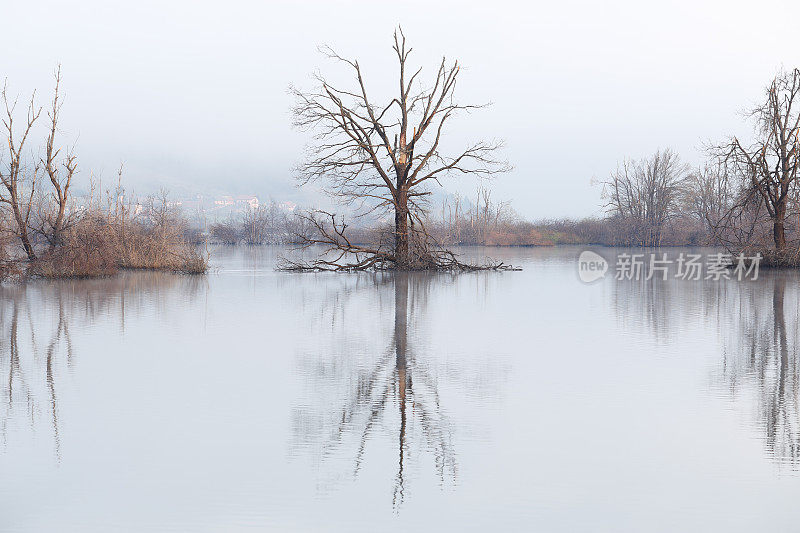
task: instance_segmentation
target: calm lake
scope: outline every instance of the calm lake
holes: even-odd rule
[[[726,531],[798,530],[800,487],[800,274],[762,270],[757,281],[614,280],[613,250],[599,250],[612,264],[606,277],[588,285],[578,278],[578,248],[462,249],[473,257],[493,256],[523,268],[521,272],[487,272],[456,275],[292,274],[274,272],[284,248],[215,248],[213,273],[203,277],[128,272],[115,279],[34,283],[0,288],[0,531],[201,531]]]

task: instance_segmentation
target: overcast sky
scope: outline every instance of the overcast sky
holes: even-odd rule
[[[400,22],[428,79],[440,57],[458,58],[465,67],[458,91],[461,103],[493,102],[493,106],[458,123],[455,139],[504,138],[506,156],[516,169],[492,183],[496,198],[512,200],[518,212],[529,218],[600,214],[599,184],[623,157],[641,157],[661,147],[674,147],[689,164],[700,163],[703,143],[733,133],[749,133],[739,112],[754,103],[777,68],[800,66],[797,24],[800,2],[641,2],[442,2],[433,6],[431,2],[171,2],[167,0],[51,2],[0,0],[0,76],[8,78],[10,92],[24,95],[37,88],[43,103],[51,89],[53,68],[61,62],[66,99],[62,125],[66,137],[76,141],[83,180],[91,169],[109,181],[120,161],[125,163],[127,183],[138,191],[165,186],[176,193],[222,191],[315,202],[313,194],[295,190],[290,170],[301,158],[306,135],[290,127],[288,84],[311,87],[310,73],[318,69],[326,73],[336,69],[317,52],[317,45],[328,44],[345,56],[359,58],[367,78],[393,80],[397,70],[390,44],[393,27]],[[448,191],[470,192],[476,183],[444,182]]]

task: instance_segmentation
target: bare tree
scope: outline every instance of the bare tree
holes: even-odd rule
[[[227,220],[229,221],[216,222],[210,225],[209,232],[210,232],[211,242],[228,245],[234,245],[238,243],[239,237],[234,220]]]
[[[430,254],[430,240],[425,228],[425,199],[431,192],[429,186],[448,176],[461,175],[488,177],[507,170],[508,165],[496,159],[494,155],[501,143],[480,141],[452,154],[446,154],[442,148],[442,140],[446,127],[456,115],[485,106],[457,104],[454,95],[460,67],[457,61],[450,63],[442,59],[432,86],[425,87],[418,81],[422,69],[409,70],[410,49],[402,30],[394,32],[394,49],[398,68],[398,93],[380,102],[371,98],[358,60],[344,58],[329,48],[322,49],[328,57],[347,67],[356,80],[351,87],[339,87],[317,74],[318,87],[309,93],[291,87],[296,103],[293,110],[295,126],[316,132],[315,144],[310,147],[307,160],[299,167],[298,176],[301,184],[322,180],[327,192],[355,209],[359,216],[394,213],[394,220],[390,238],[381,240],[377,246],[356,246],[340,233],[348,226],[331,214],[311,215],[310,225],[321,231],[305,241],[309,244],[324,244],[342,253],[337,260],[308,265],[318,269],[346,269],[383,268],[406,269],[452,267],[451,261],[439,266],[437,254]],[[362,259],[347,263],[350,253],[361,253]]]
[[[6,206],[14,222],[13,231],[19,239],[29,260],[37,259],[32,236],[40,235],[53,247],[60,243],[70,215],[68,208],[70,188],[77,167],[75,155],[71,151],[62,158],[61,151],[56,142],[61,104],[60,90],[61,70],[59,65],[55,73],[55,85],[52,105],[47,114],[49,122],[43,157],[33,162],[26,162],[26,144],[42,111],[42,107],[36,107],[33,96],[28,106],[26,120],[19,133],[14,123],[15,117],[16,100],[10,102],[5,86],[2,95],[6,115],[3,121],[6,136],[8,162],[0,173],[3,189],[0,200]],[[43,191],[38,174],[43,171],[49,180],[48,192]]]
[[[0,202],[10,211],[13,222],[14,232],[19,239],[28,258],[33,261],[36,257],[29,231],[30,220],[39,170],[39,165],[27,166],[24,161],[24,153],[25,145],[36,121],[41,113],[41,107],[36,108],[33,95],[27,109],[26,119],[21,129],[21,133],[17,139],[14,118],[17,101],[10,102],[7,92],[7,86],[3,85],[2,98],[5,109],[5,115],[3,122],[7,144],[7,152],[8,160],[0,171],[0,179],[3,189],[0,195]]]
[[[702,224],[713,243],[726,243],[731,241],[732,234],[724,229],[731,207],[735,204],[737,191],[727,166],[724,161],[717,159],[712,159],[688,175],[682,189],[682,209]]]
[[[288,222],[287,218],[276,201],[271,199],[268,205],[247,206],[241,216],[241,232],[245,243],[250,245],[277,244],[284,242]]]
[[[251,245],[258,245],[263,244],[267,241],[268,223],[268,218],[266,209],[263,205],[255,207],[248,205],[242,214],[242,231],[245,243]]]
[[[800,128],[800,103],[796,103],[800,89],[800,70],[794,69],[789,72],[779,72],[767,88],[765,102],[750,111],[749,116],[755,121],[756,135],[752,144],[746,146],[736,136],[728,143],[716,149],[741,179],[744,194],[734,209],[740,211],[756,203],[762,205],[766,211],[772,226],[772,238],[776,252],[783,252],[786,248],[786,237],[785,226],[791,191],[797,188],[798,168],[798,132]]]
[[[55,86],[52,107],[48,110],[49,126],[48,136],[46,140],[45,155],[41,163],[52,187],[50,194],[44,204],[45,212],[41,214],[41,232],[52,248],[62,241],[62,235],[67,223],[68,213],[67,209],[72,179],[77,167],[75,154],[71,151],[66,154],[62,161],[58,160],[62,150],[56,146],[56,135],[58,131],[58,123],[61,105],[59,91],[61,79],[61,68],[59,64],[55,74]]]
[[[605,184],[604,194],[608,200],[607,207],[612,217],[616,217],[625,225],[632,245],[657,246],[661,244],[662,233],[668,221],[676,214],[681,184],[687,172],[686,167],[681,163],[677,154],[668,148],[640,161],[625,160]]]

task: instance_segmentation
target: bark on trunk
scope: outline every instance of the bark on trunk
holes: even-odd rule
[[[401,189],[399,192],[395,209],[395,258],[396,264],[400,269],[409,266],[409,241],[408,218],[407,191]]]
[[[784,223],[785,217],[785,206],[779,206],[775,214],[775,218],[773,222],[773,235],[776,251],[782,251],[786,248],[785,229]]]
[[[786,247],[785,232],[784,223],[781,221],[775,221],[773,227],[773,235],[774,239],[775,247],[777,251],[783,251]]]
[[[409,256],[408,207],[408,191],[407,182],[408,158],[405,129],[405,121],[400,136],[398,150],[398,159],[395,169],[397,179],[395,211],[395,264],[397,268],[402,269],[408,268],[410,263]]]
[[[36,259],[36,256],[31,243],[27,230],[27,226],[24,219],[17,206],[13,204],[13,212],[15,220],[17,223],[18,231],[18,235],[28,259],[32,261]]]
[[[59,200],[59,206],[57,216],[53,225],[52,236],[50,244],[50,247],[53,248],[61,243],[64,223],[66,198],[60,199]]]
[[[29,238],[26,231],[25,235],[20,235],[21,240],[26,254],[28,259],[32,261],[36,259],[36,256],[32,246]]]

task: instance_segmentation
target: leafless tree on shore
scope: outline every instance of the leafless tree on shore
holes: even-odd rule
[[[6,140],[5,163],[0,170],[0,180],[2,187],[0,201],[10,215],[12,231],[19,240],[28,259],[32,261],[37,259],[34,237],[41,237],[49,243],[51,249],[61,242],[64,230],[68,227],[71,214],[69,209],[70,189],[77,166],[75,155],[71,150],[62,157],[62,150],[57,144],[56,138],[59,131],[59,121],[62,99],[60,94],[61,70],[60,65],[54,74],[55,82],[52,104],[47,112],[48,126],[43,157],[26,160],[27,143],[42,112],[42,108],[35,105],[35,93],[29,101],[25,120],[19,129],[15,124],[15,113],[17,100],[9,97],[6,85],[1,93],[5,111],[3,122]],[[44,183],[50,184],[44,189]]]
[[[722,157],[742,183],[742,194],[727,216],[726,227],[730,227],[741,220],[746,212],[757,213],[761,209],[765,210],[772,227],[772,238],[775,252],[782,255],[786,250],[787,244],[785,227],[791,195],[797,188],[800,143],[797,136],[800,131],[800,104],[797,100],[800,93],[800,70],[795,68],[791,71],[778,73],[767,88],[765,101],[750,111],[748,116],[755,121],[756,131],[755,140],[747,146],[734,136],[729,142],[715,149],[716,153]]]
[[[40,231],[52,248],[61,243],[64,231],[68,225],[69,214],[68,205],[73,177],[77,168],[76,157],[72,151],[67,152],[62,161],[58,161],[62,151],[56,144],[56,136],[58,132],[58,122],[62,103],[59,94],[61,79],[61,68],[59,64],[55,76],[55,86],[52,107],[48,110],[49,126],[48,136],[46,140],[45,155],[41,163],[52,187],[49,196],[46,201],[42,202],[44,210],[40,215]]]
[[[626,160],[611,175],[610,179],[605,183],[604,194],[608,200],[607,207],[610,215],[619,219],[631,239],[630,245],[657,246],[661,244],[662,234],[666,225],[675,215],[679,206],[679,199],[681,184],[687,173],[686,167],[681,163],[678,155],[670,149],[658,151],[650,157],[638,161]]]
[[[701,166],[690,174],[686,180],[686,186],[683,192],[685,208],[695,217],[704,223],[707,229],[711,232],[718,227],[732,203],[733,189],[729,173],[725,165],[718,161],[714,161]]]
[[[38,164],[27,166],[24,159],[26,142],[42,111],[41,107],[36,107],[33,95],[28,105],[25,119],[19,133],[14,123],[17,100],[10,101],[5,83],[1,94],[5,110],[5,116],[3,120],[7,149],[6,155],[8,159],[0,169],[0,181],[3,189],[0,195],[0,202],[10,213],[13,224],[12,230],[20,242],[28,259],[35,260],[36,256],[29,231],[30,220],[33,207],[37,181],[40,168]]]

